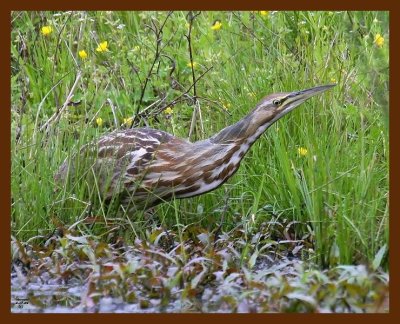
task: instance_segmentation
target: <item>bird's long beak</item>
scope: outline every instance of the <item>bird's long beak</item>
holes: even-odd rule
[[[302,103],[308,99],[329,89],[337,85],[335,84],[331,84],[327,85],[319,86],[308,89],[293,92],[288,94],[284,99],[280,108],[279,107],[279,111],[281,111],[280,117],[281,117],[289,112]]]

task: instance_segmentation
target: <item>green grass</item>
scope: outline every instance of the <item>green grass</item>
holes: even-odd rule
[[[205,138],[241,118],[264,96],[273,92],[297,90],[323,84],[338,82],[334,89],[309,101],[271,127],[255,144],[244,160],[237,174],[222,188],[200,197],[167,203],[157,207],[157,214],[166,226],[182,226],[195,222],[211,228],[219,226],[221,215],[225,214],[223,228],[229,230],[239,222],[245,224],[249,234],[263,222],[285,220],[301,222],[297,236],[311,235],[315,245],[315,259],[324,266],[340,263],[372,263],[376,254],[389,240],[388,203],[388,85],[389,79],[388,12],[270,12],[266,17],[257,12],[203,12],[194,19],[191,39],[196,78],[213,66],[195,85],[203,118],[197,117],[192,140]],[[87,228],[82,222],[90,208],[86,193],[91,190],[83,180],[79,186],[56,191],[53,175],[64,159],[81,145],[104,133],[115,129],[114,120],[120,125],[138,109],[142,111],[166,93],[169,102],[183,93],[171,88],[168,77],[171,70],[171,59],[176,62],[174,76],[186,90],[193,83],[186,35],[188,30],[186,12],[173,12],[165,23],[161,37],[161,55],[149,74],[155,56],[156,39],[149,26],[162,26],[168,12],[13,12],[12,17],[11,69],[12,73],[12,138],[12,234],[22,240],[48,234],[61,224],[78,224],[82,231],[93,231],[106,237],[103,227]],[[162,129],[181,137],[188,137],[194,107],[185,102],[175,105],[170,119],[163,111],[148,117],[145,121],[152,127]],[[117,220],[128,237],[144,236],[148,223],[145,217],[129,218],[125,215]],[[58,121],[52,122],[47,132],[39,130],[64,103],[80,69],[83,74],[74,91],[72,100],[81,104],[67,108]],[[113,213],[95,205],[91,215],[98,215],[107,221],[113,218]],[[99,53],[96,49],[102,41],[108,41],[108,51]],[[217,18],[222,22],[222,29],[212,31],[211,26]],[[381,48],[374,42],[377,33],[386,40]],[[41,27],[50,25],[53,32],[46,36],[41,34]],[[80,49],[88,53],[86,61],[79,58]],[[146,76],[150,76],[146,90],[141,94]],[[298,153],[299,147],[308,149],[305,157]],[[101,128],[95,123],[99,116],[103,121]],[[107,100],[115,105],[115,116]]]

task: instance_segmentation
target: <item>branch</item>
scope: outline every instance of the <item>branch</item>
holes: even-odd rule
[[[61,34],[65,28],[67,24],[67,22],[71,19],[72,15],[75,12],[71,11],[58,33],[57,36],[57,40],[55,50],[55,52],[53,56],[53,62],[52,73],[52,77],[51,77],[53,84],[54,82],[55,72],[57,63],[57,59],[58,51],[60,46],[61,40]],[[57,107],[59,107],[59,98],[57,93],[54,88],[55,105]]]
[[[211,67],[207,68],[193,83],[188,89],[176,98],[170,102],[165,106],[165,108],[169,106],[174,105],[181,100],[182,97],[187,96],[191,89],[196,85],[199,80],[203,78],[204,75],[210,71],[213,67],[212,65]]]
[[[192,47],[191,40],[191,33],[194,19],[201,14],[200,13],[199,11],[194,17],[191,11],[188,14],[189,24],[189,28],[188,35],[186,35],[186,37],[188,41],[188,46],[190,62],[192,75],[193,85],[193,94],[195,101],[197,96],[197,95],[195,79],[195,75],[193,61]]]
[[[160,47],[162,39],[163,28],[164,28],[167,21],[172,14],[171,10],[167,15],[164,21],[158,29],[153,20],[152,22],[153,26],[148,26],[154,33],[156,37],[156,50],[152,64],[148,72],[145,80],[142,89],[139,102],[133,120],[135,121],[137,117],[139,114],[140,109],[144,96],[147,86],[153,72],[154,67],[156,63],[159,59],[161,52]],[[131,128],[133,127],[134,123],[132,123]]]
[[[195,81],[195,82],[180,95],[171,101],[163,105],[157,105],[159,106],[148,114],[148,117],[152,113],[156,115],[164,110],[168,107],[173,106],[181,102],[188,101],[187,97],[191,98],[192,97],[188,94],[196,83],[201,79],[203,78],[205,74],[209,72],[213,67],[212,65],[211,67],[207,68]],[[140,113],[138,114],[139,118],[143,118],[146,114],[144,114],[150,107],[155,105],[156,104],[160,104],[165,101],[165,98],[162,98],[148,107]],[[133,121],[133,126],[137,126],[137,122]]]
[[[232,12],[236,19],[240,21],[240,22],[249,32],[253,37],[254,38],[261,43],[264,48],[268,49],[264,43],[261,39],[257,37],[253,30],[246,25],[240,17],[239,18],[235,12]]]
[[[189,11],[187,17],[189,21],[189,26],[188,35],[186,35],[186,37],[188,41],[188,48],[192,75],[193,85],[193,96],[194,106],[192,118],[188,136],[189,140],[194,131],[196,122],[196,117],[198,113],[200,119],[202,132],[203,132],[203,126],[202,122],[201,111],[199,102],[197,98],[196,81],[194,69],[193,55],[192,50],[191,37],[191,33],[194,19],[201,14],[200,13],[199,11],[197,14],[193,15],[192,11]]]
[[[46,123],[40,127],[40,131],[41,131],[48,128],[52,122],[57,122],[59,119],[61,115],[67,107],[73,96],[73,94],[78,83],[82,75],[82,71],[78,71],[78,73],[74,83],[61,109],[52,115]]]

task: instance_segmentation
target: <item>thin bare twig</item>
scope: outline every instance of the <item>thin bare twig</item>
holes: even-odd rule
[[[154,67],[159,60],[161,53],[161,46],[163,29],[167,21],[172,14],[172,11],[170,11],[161,25],[159,29],[154,22],[153,20],[152,22],[153,26],[147,26],[148,28],[152,30],[155,35],[156,39],[156,48],[154,58],[151,66],[144,81],[144,86],[143,84],[142,89],[138,105],[136,109],[135,115],[133,120],[135,121],[139,115],[140,108],[143,100],[148,83],[150,81],[153,71]],[[134,123],[132,123],[131,128],[133,127]]]
[[[194,106],[192,118],[188,136],[188,139],[190,139],[194,131],[197,118],[197,114],[200,118],[201,128],[202,134],[204,134],[203,124],[201,116],[201,110],[199,102],[197,98],[196,80],[194,68],[193,53],[192,49],[191,34],[194,19],[201,14],[198,12],[194,16],[191,10],[187,16],[189,23],[188,33],[186,36],[188,43],[188,47],[190,63],[192,75],[193,85],[193,96]]]
[[[182,97],[184,97],[188,95],[188,94],[191,90],[198,82],[199,80],[203,78],[205,74],[209,72],[213,67],[214,66],[211,66],[205,70],[190,86],[188,89],[176,98],[171,101],[164,106],[165,107],[164,109],[169,106],[173,106],[177,103],[181,101],[182,101]]]
[[[54,89],[55,88],[61,83],[64,78],[70,74],[70,72],[68,72],[57,81],[49,91],[48,91],[39,104],[36,115],[34,128],[33,139],[34,139],[33,142],[35,142],[38,125],[39,117],[41,111],[44,103],[47,98]]]
[[[196,99],[197,93],[196,88],[195,79],[194,65],[192,48],[191,39],[191,33],[194,19],[201,14],[200,13],[199,11],[197,14],[193,15],[194,14],[190,11],[188,14],[189,24],[188,33],[186,36],[188,43],[188,47],[190,62],[191,69],[192,75],[192,79],[194,84],[193,89],[193,95],[195,101]]]
[[[222,104],[219,102],[218,101],[206,98],[207,97],[198,96],[197,98],[200,100],[202,100],[210,103],[215,105],[224,113],[230,115],[228,116],[232,116],[232,113],[230,112],[225,108],[224,108],[223,104]]]
[[[60,46],[61,40],[61,34],[65,28],[67,24],[67,22],[71,19],[72,15],[75,12],[71,11],[58,33],[57,36],[57,45],[55,48],[55,52],[53,58],[52,77],[51,77],[53,84],[54,82],[54,80],[57,63],[57,59],[58,51]],[[58,94],[55,90],[55,88],[54,87],[55,106],[58,107],[59,107],[59,98]]]
[[[254,38],[261,43],[264,48],[267,48],[262,40],[258,37],[256,35],[253,30],[246,25],[240,17],[239,18],[235,12],[232,12],[232,13],[236,19],[238,19],[241,24],[245,27],[253,37]]]
[[[41,131],[48,128],[49,127],[51,123],[56,122],[58,121],[61,115],[68,106],[68,105],[72,98],[76,87],[82,75],[82,71],[78,71],[77,76],[73,85],[61,109],[56,112],[56,113],[52,115],[46,123],[40,127],[40,131]]]
[[[205,74],[209,72],[213,67],[212,65],[211,67],[207,68],[195,81],[195,82],[188,87],[184,92],[174,99],[168,102],[163,105],[160,105],[165,101],[165,97],[154,103],[139,113],[137,120],[142,118],[146,116],[155,115],[156,115],[164,110],[168,107],[170,107],[174,106],[179,103],[184,102],[188,100],[187,97],[191,98],[192,97],[188,95],[191,90],[196,83],[201,79],[203,78]],[[148,108],[151,106],[155,105],[156,103],[158,107],[153,110],[149,113],[147,113]],[[133,127],[137,127],[137,121],[133,121]]]

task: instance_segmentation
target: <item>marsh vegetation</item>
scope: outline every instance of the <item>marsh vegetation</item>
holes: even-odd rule
[[[11,177],[12,205],[11,226],[13,311],[100,311],[213,312],[388,312],[389,220],[388,193],[389,139],[388,135],[389,33],[387,12],[50,12],[13,12],[11,42]],[[310,100],[272,126],[254,145],[233,177],[217,190],[194,198],[170,201],[156,207],[151,213],[138,211],[135,215],[116,213],[97,198],[98,188],[82,179],[72,184],[57,184],[53,177],[62,162],[86,143],[112,130],[147,125],[193,141],[207,138],[246,115],[263,96],[274,92],[293,91],[336,82],[334,90]],[[18,297],[28,301],[29,307],[18,308]]]

